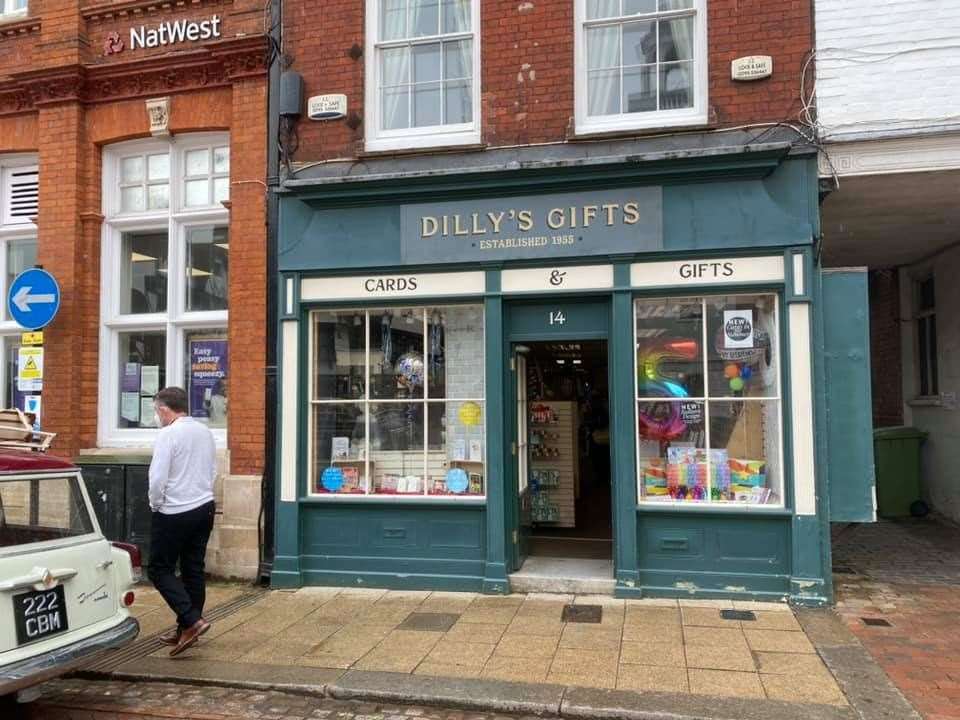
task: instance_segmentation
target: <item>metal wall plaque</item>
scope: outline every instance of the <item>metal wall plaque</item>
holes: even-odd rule
[[[401,252],[403,264],[467,261],[496,261],[534,259],[549,260],[554,258],[646,252],[662,249],[662,194],[660,186],[639,188],[404,205],[401,209]]]

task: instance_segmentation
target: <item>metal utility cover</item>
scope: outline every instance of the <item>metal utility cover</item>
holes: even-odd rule
[[[436,632],[446,632],[455,624],[460,617],[460,614],[454,613],[418,613],[414,612],[407,616],[403,623],[398,626],[398,629],[405,630],[429,631]]]
[[[749,621],[756,621],[756,617],[755,613],[751,611],[725,609],[720,611],[720,615],[722,619],[730,620]]]
[[[862,622],[867,626],[886,627],[892,627],[892,624],[888,621],[884,619],[880,618],[869,618],[861,617]]]
[[[598,605],[578,605],[568,604],[563,607],[562,615],[561,619],[565,622],[578,623],[600,623],[602,619],[602,606]]]

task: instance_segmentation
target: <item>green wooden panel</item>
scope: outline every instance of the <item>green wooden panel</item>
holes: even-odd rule
[[[858,522],[875,521],[874,487],[875,483],[872,426],[871,372],[869,357],[868,281],[866,270],[843,270],[822,272],[822,303],[824,342],[827,460],[831,521]]]
[[[510,304],[508,312],[507,338],[529,340],[605,338],[608,334],[609,318],[609,305],[608,301],[594,302],[586,302],[567,296],[546,302]]]

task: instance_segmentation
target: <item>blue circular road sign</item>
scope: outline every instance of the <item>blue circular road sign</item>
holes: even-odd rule
[[[8,290],[7,305],[9,315],[18,324],[28,330],[38,330],[50,323],[58,311],[60,304],[60,289],[54,277],[47,271],[33,267],[21,273],[15,279]]]

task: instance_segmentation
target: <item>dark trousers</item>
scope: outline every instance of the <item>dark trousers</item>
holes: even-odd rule
[[[183,629],[191,626],[201,617],[205,600],[205,579],[204,572],[206,547],[214,522],[215,505],[213,501],[202,506],[179,514],[165,514],[157,512],[152,513],[150,559],[148,569],[148,576],[160,594],[177,616],[179,627]],[[180,568],[180,577],[175,572],[178,563]]]

